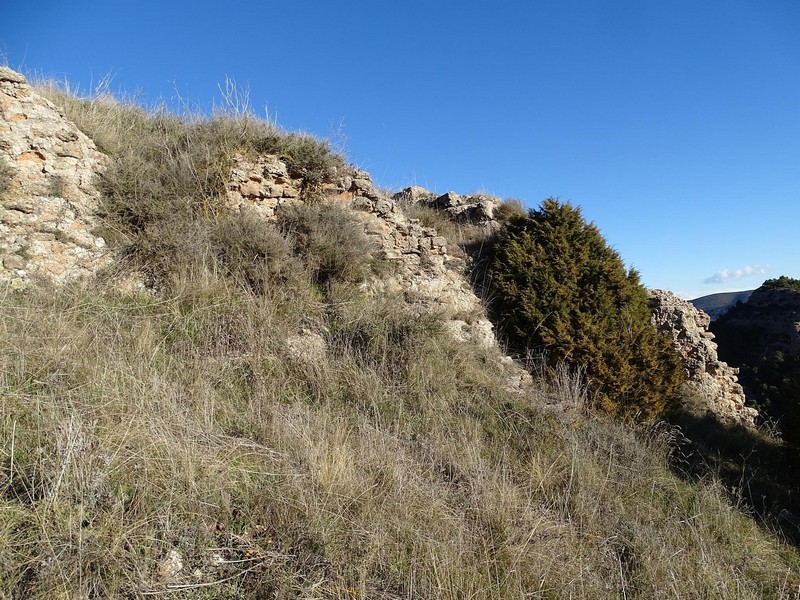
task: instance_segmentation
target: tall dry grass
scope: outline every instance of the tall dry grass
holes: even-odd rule
[[[176,211],[197,247],[190,252],[177,243],[158,271],[165,284],[158,293],[119,292],[98,283],[0,293],[0,597],[12,598],[472,598],[788,598],[799,592],[799,554],[735,506],[716,479],[690,483],[670,473],[671,428],[633,429],[585,413],[581,375],[562,371],[525,393],[510,391],[494,352],[454,342],[436,319],[409,315],[401,298],[369,296],[358,284],[374,266],[367,248],[352,252],[362,241],[346,215],[311,206],[278,225],[204,217],[201,211]],[[109,224],[125,232],[125,243],[158,254],[157,239],[123,221],[124,211],[109,211]],[[143,199],[132,192],[121,206],[132,206]],[[179,160],[169,168],[195,168]]]
[[[0,327],[2,370],[0,504],[1,589],[11,597],[138,597],[167,590],[182,597],[453,597],[790,598],[798,583],[798,556],[733,505],[715,480],[690,484],[669,473],[670,429],[634,430],[547,403],[581,389],[579,383],[535,390],[526,396],[503,391],[501,376],[485,353],[453,343],[436,324],[403,315],[400,303],[379,305],[357,299],[322,316],[328,352],[311,357],[290,352],[286,343],[299,318],[285,306],[217,282],[188,282],[171,297],[129,296],[96,289],[33,290],[24,295],[4,294]],[[171,579],[159,572],[171,550],[180,552],[184,568]]]

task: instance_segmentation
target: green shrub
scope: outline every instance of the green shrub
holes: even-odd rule
[[[770,279],[765,281],[762,285],[763,288],[772,289],[783,289],[800,292],[800,279],[791,278],[786,276],[781,276],[778,278]]]
[[[329,291],[332,285],[338,283],[353,283],[361,281],[369,271],[374,247],[365,234],[363,226],[352,214],[334,205],[316,205],[299,204],[287,207],[280,212],[278,225],[284,234],[293,240],[296,252],[305,262],[312,282],[319,286],[325,291]]]
[[[551,365],[563,361],[585,368],[597,406],[625,417],[651,418],[663,412],[677,396],[682,377],[681,365],[668,340],[657,333],[651,323],[647,294],[634,270],[627,271],[619,254],[608,246],[597,228],[583,219],[579,209],[548,198],[538,210],[512,215],[496,241],[488,269],[488,285],[492,309],[511,347],[520,353],[543,354]]]

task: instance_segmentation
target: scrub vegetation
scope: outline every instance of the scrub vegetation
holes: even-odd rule
[[[512,215],[494,242],[487,271],[488,297],[500,330],[517,353],[540,355],[552,367],[562,362],[584,369],[595,406],[625,419],[652,419],[663,415],[676,403],[684,377],[682,365],[669,337],[658,333],[652,324],[647,293],[634,269],[627,270],[619,254],[608,246],[596,226],[584,221],[580,209],[550,198],[538,209]]]
[[[314,201],[288,212],[275,224],[225,213],[219,200],[226,167],[234,151],[270,151],[288,156],[296,167],[321,176],[343,162],[320,141],[285,133],[244,113],[185,119],[102,98],[81,99],[50,88],[50,96],[113,160],[103,180],[107,224],[124,261],[150,276],[156,292],[116,291],[100,282],[0,294],[0,596],[12,598],[473,598],[792,598],[800,589],[800,555],[776,533],[752,517],[713,473],[684,478],[673,471],[680,432],[663,423],[629,424],[609,413],[593,411],[595,376],[557,361],[547,366],[550,375],[523,392],[509,389],[495,351],[455,342],[436,318],[412,315],[402,298],[369,296],[359,284],[380,269],[361,228],[346,211]]]

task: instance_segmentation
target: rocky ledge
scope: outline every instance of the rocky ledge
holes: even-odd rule
[[[752,427],[760,414],[754,409],[747,406],[744,391],[738,381],[738,370],[718,359],[717,344],[713,342],[714,334],[709,331],[710,317],[687,301],[681,299],[671,292],[656,289],[649,291],[651,308],[653,312],[652,321],[660,331],[667,333],[672,337],[674,346],[680,354],[686,369],[689,396],[701,399],[699,404],[706,410],[726,421]]]

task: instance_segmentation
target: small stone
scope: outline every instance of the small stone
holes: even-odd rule
[[[54,146],[54,150],[57,156],[61,157],[70,158],[80,159],[82,156],[82,149],[78,143],[72,143],[68,142],[61,145]]]
[[[3,258],[3,265],[6,269],[13,270],[21,270],[25,269],[28,261],[21,256],[17,255],[11,255]]]
[[[271,183],[267,183],[267,184],[263,186],[264,196],[268,198],[279,198],[283,197],[283,187],[279,185],[275,185]]]
[[[163,582],[174,580],[179,573],[183,570],[184,565],[182,556],[176,549],[172,549],[162,561],[158,564],[158,578]]]
[[[375,205],[375,209],[379,214],[383,215],[387,215],[394,211],[394,205],[390,200],[382,199],[377,201]]]
[[[420,186],[410,186],[393,195],[393,199],[398,202],[411,204],[421,202],[427,202],[434,198],[434,194],[428,190]]]
[[[283,187],[283,198],[296,198],[300,196],[299,190],[291,185],[287,185]]]
[[[297,335],[289,336],[286,343],[288,353],[294,359],[298,361],[313,364],[321,362],[324,358],[328,348],[325,339],[320,335],[307,329],[303,329]]]
[[[24,84],[28,82],[23,75],[9,68],[5,67],[0,67],[0,81],[7,81],[13,83]]]
[[[352,185],[356,190],[371,190],[373,186],[371,180],[366,178],[357,178],[353,180]]]
[[[261,197],[265,196],[264,189],[260,183],[252,180],[247,181],[239,186],[239,191],[242,196],[246,198],[250,198]]]

